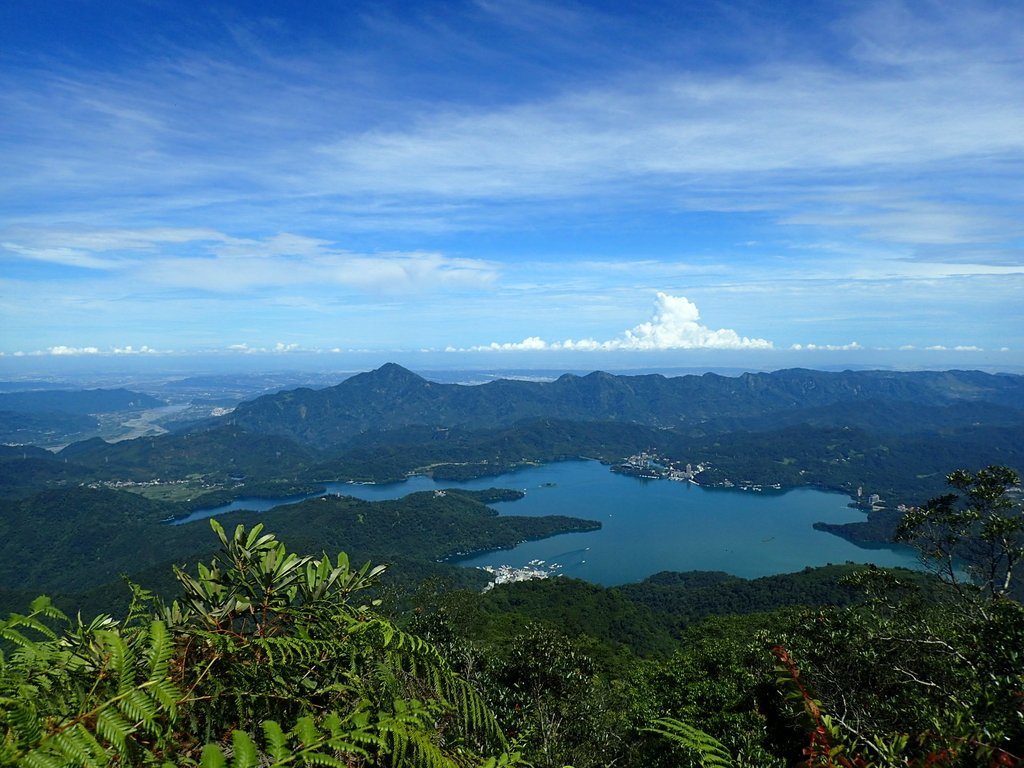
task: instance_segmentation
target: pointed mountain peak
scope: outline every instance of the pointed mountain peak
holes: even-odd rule
[[[367,383],[378,386],[390,386],[427,383],[424,378],[398,364],[389,362],[374,370],[356,375],[348,381]]]
[[[423,378],[411,371],[396,363],[389,362],[374,371],[369,373],[382,377],[414,379],[421,379]]]

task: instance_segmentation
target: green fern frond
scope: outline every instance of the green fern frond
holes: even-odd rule
[[[673,742],[696,752],[703,768],[735,768],[735,763],[729,751],[718,741],[706,733],[684,722],[668,717],[655,720],[653,725],[642,730],[661,735]]]
[[[134,730],[129,722],[125,720],[113,709],[108,707],[98,714],[95,727],[98,735],[114,747],[116,751],[123,756],[127,754],[128,749],[127,740]]]
[[[245,731],[237,730],[232,733],[232,743],[233,751],[232,768],[255,768],[259,763],[259,756],[257,748],[251,737]]]
[[[311,717],[300,717],[291,732],[285,733],[275,721],[264,721],[262,729],[264,737],[263,754],[271,758],[272,762],[261,761],[260,747],[247,732],[238,729],[232,732],[232,759],[230,765],[219,745],[207,744],[202,751],[201,768],[253,768],[258,765],[274,768],[293,765],[312,765],[333,768],[349,768],[352,762],[340,759],[336,755],[365,759],[371,757],[367,747],[379,748],[383,743],[379,737],[363,729],[363,724],[341,719],[336,713],[330,713],[319,728]]]
[[[225,756],[218,746],[214,744],[207,744],[202,751],[200,763],[200,768],[229,768]]]
[[[149,631],[150,646],[148,652],[149,669],[148,682],[153,683],[167,678],[169,664],[174,652],[174,646],[170,635],[165,624],[157,618],[150,623]]]
[[[272,720],[268,720],[263,722],[263,731],[266,744],[266,749],[272,758],[279,761],[287,757],[290,753],[287,744],[287,737],[277,722]]]

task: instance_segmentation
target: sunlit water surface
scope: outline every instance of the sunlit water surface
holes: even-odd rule
[[[369,500],[394,499],[416,491],[450,488],[480,489],[498,487],[526,490],[524,499],[493,504],[500,514],[535,516],[561,514],[601,521],[600,531],[566,534],[522,544],[513,549],[489,552],[458,561],[462,566],[507,565],[521,567],[535,559],[560,565],[558,572],[608,586],[640,580],[658,571],[717,570],[748,578],[796,571],[808,566],[850,562],[892,566],[917,567],[916,555],[906,547],[865,549],[812,527],[815,522],[843,523],[863,519],[863,513],[849,507],[846,495],[809,489],[773,492],[706,489],[684,482],[644,480],[617,474],[595,461],[574,461],[549,464],[467,482],[436,481],[425,477],[413,477],[403,482],[380,485],[329,483],[327,491]],[[188,521],[242,509],[262,511],[287,501],[280,499],[239,499],[231,504],[194,513]]]

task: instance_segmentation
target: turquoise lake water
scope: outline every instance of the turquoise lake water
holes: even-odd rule
[[[711,489],[667,480],[643,480],[614,473],[596,461],[575,461],[550,464],[468,482],[438,482],[426,477],[413,477],[403,482],[383,485],[328,484],[328,492],[375,500],[396,498],[417,491],[451,488],[479,489],[498,487],[526,490],[524,499],[491,505],[501,514],[532,515],[562,514],[601,521],[600,531],[567,534],[521,544],[514,549],[491,552],[459,561],[462,566],[505,565],[520,567],[535,559],[560,565],[559,573],[605,585],[616,585],[639,580],[659,571],[718,570],[749,578],[796,571],[808,566],[850,562],[911,567],[918,565],[914,552],[907,548],[861,548],[831,534],[812,529],[815,522],[841,523],[863,519],[863,513],[848,507],[848,496],[803,488],[782,493]],[[241,499],[223,507],[193,513],[189,521],[241,509],[266,510],[286,500]]]

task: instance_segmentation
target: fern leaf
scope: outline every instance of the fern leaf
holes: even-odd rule
[[[730,753],[721,743],[706,733],[684,722],[671,718],[662,718],[655,721],[654,726],[643,729],[658,734],[697,753],[701,764],[705,768],[735,768],[735,764]]]
[[[270,755],[277,761],[282,761],[291,754],[287,744],[287,738],[280,726],[276,721],[271,720],[263,721],[263,730],[266,743],[266,748]]]
[[[150,625],[149,633],[150,641],[150,646],[148,654],[149,660],[149,674],[148,681],[154,683],[167,677],[169,663],[174,651],[174,647],[165,624],[159,620],[153,620]]]
[[[117,752],[123,756],[127,754],[127,739],[134,730],[131,725],[121,717],[114,709],[108,707],[100,711],[95,722],[96,733],[114,747]]]
[[[340,760],[327,754],[316,752],[303,752],[302,757],[306,765],[321,766],[328,768],[349,768],[351,763]]]
[[[245,731],[237,730],[232,733],[232,743],[233,751],[232,768],[255,768],[259,763],[259,757],[257,748],[251,737]]]
[[[306,716],[298,719],[294,731],[303,745],[307,747],[315,746],[319,738],[319,735],[311,717]]]
[[[118,695],[125,695],[135,687],[134,662],[134,654],[129,646],[117,632],[110,630],[96,630],[95,637],[101,643],[107,654],[109,670],[118,682]]]
[[[200,768],[227,768],[227,763],[223,753],[217,745],[209,744],[204,747],[202,752],[200,764]]]
[[[28,748],[38,743],[42,737],[42,727],[39,716],[34,706],[28,701],[16,702],[8,712],[8,721],[16,743],[23,749]]]
[[[105,751],[92,735],[83,727],[79,725],[65,731],[54,734],[45,746],[59,753],[68,763],[86,768],[98,768],[108,762]]]
[[[36,751],[21,756],[18,760],[17,765],[27,768],[66,768],[67,762],[55,756]]]
[[[131,720],[142,724],[150,731],[158,715],[157,709],[153,701],[141,689],[132,689],[122,698],[118,702],[118,708]]]
[[[169,679],[155,680],[147,689],[147,693],[154,699],[156,703],[166,711],[172,720],[176,717],[177,711],[177,704],[182,697],[181,693],[173,683]]]

